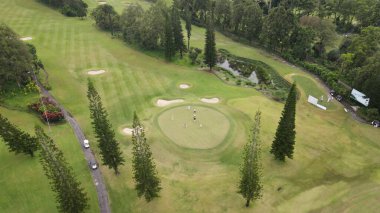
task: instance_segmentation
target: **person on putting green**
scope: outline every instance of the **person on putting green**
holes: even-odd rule
[[[193,114],[193,120],[196,121],[196,114]]]

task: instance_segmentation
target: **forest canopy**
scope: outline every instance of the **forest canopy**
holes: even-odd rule
[[[21,41],[19,37],[14,31],[4,24],[0,24],[0,90],[3,90],[7,85],[12,84],[16,84],[21,86],[29,81],[31,73],[30,73],[33,69],[33,56],[29,48],[25,43]]]

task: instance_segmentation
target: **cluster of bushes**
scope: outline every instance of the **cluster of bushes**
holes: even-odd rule
[[[365,108],[361,107],[363,108],[359,108],[357,112],[359,116],[369,122],[371,122],[375,120],[380,120],[380,114],[378,109],[376,108]]]
[[[51,7],[56,8],[60,11],[63,15],[71,17],[84,17],[87,15],[87,11],[88,5],[82,0],[38,0],[41,2]]]
[[[64,116],[60,108],[48,97],[43,97],[37,102],[29,105],[28,107],[33,111],[39,114],[42,120],[46,122],[55,123],[64,120]]]
[[[16,85],[20,88],[27,84],[30,80],[31,73],[29,73],[33,68],[33,57],[27,45],[19,39],[19,35],[18,35],[10,28],[4,24],[0,24],[0,90],[6,91]]]

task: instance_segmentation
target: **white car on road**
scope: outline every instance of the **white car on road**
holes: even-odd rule
[[[83,142],[84,149],[85,147],[86,149],[90,147],[89,142],[86,138]]]
[[[91,159],[88,163],[89,166],[92,170],[96,170],[98,167],[97,163],[95,161],[91,161]]]

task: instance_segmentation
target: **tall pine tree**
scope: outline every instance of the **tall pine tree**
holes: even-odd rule
[[[155,166],[153,162],[152,155],[149,145],[146,140],[145,135],[144,129],[140,122],[136,113],[134,113],[132,142],[133,146],[133,164],[134,178],[136,183],[135,187],[137,191],[138,197],[144,196],[147,202],[149,202],[154,198],[159,196],[158,194],[161,189],[160,185],[160,181],[157,176],[157,172]]]
[[[239,187],[239,192],[246,200],[246,207],[249,207],[250,201],[255,200],[261,198],[262,194],[262,187],[261,180],[262,172],[261,174],[262,166],[260,160],[261,149],[260,142],[261,144],[260,133],[261,112],[257,111],[254,122],[253,127],[251,131],[250,139],[244,148],[243,159],[243,163],[241,169],[241,177]]]
[[[0,135],[3,139],[5,143],[6,143],[10,152],[14,152],[17,154],[22,153],[30,155],[32,157],[34,156],[34,152],[38,150],[38,144],[36,138],[31,136],[27,133],[22,131],[17,127],[8,121],[8,119],[4,117],[0,114]]]
[[[46,175],[50,181],[51,186],[52,190],[56,193],[57,206],[59,211],[65,213],[81,213],[85,211],[88,207],[88,197],[80,183],[75,177],[72,168],[68,164],[62,153],[56,146],[53,140],[45,134],[42,128],[37,125],[35,129],[37,137],[37,140],[41,148],[40,161],[42,165]]]
[[[125,161],[123,157],[118,143],[115,138],[115,134],[110,123],[108,119],[108,114],[102,104],[101,99],[92,82],[89,79],[88,84],[88,91],[87,96],[89,100],[90,116],[92,119],[92,125],[96,135],[98,141],[98,145],[102,159],[103,164],[109,166],[107,167],[115,170],[115,174],[119,174],[118,167],[124,164]]]
[[[281,161],[285,161],[285,157],[292,159],[294,150],[295,140],[295,125],[296,105],[297,97],[296,84],[293,84],[291,88],[283,110],[281,119],[280,119],[278,127],[276,133],[275,138],[272,144],[271,150],[270,152],[274,155],[275,159]]]
[[[190,5],[188,4],[186,5],[185,14],[185,21],[186,25],[185,26],[187,33],[187,38],[188,42],[187,47],[189,51],[190,49],[190,42],[192,26],[192,13],[190,9]]]
[[[172,22],[172,26],[174,41],[174,46],[176,51],[179,51],[181,58],[183,57],[183,52],[185,49],[184,39],[182,27],[179,13],[178,9],[178,5],[177,0],[175,0],[173,1],[171,18]]]
[[[172,22],[171,18],[167,13],[165,21],[165,40],[164,44],[165,50],[165,56],[166,60],[170,61],[175,54],[175,48],[173,32],[172,27]]]
[[[213,23],[213,20],[210,20],[207,25],[206,33],[205,48],[205,55],[204,61],[209,67],[211,72],[212,69],[216,64],[217,57],[216,50],[215,35]]]

